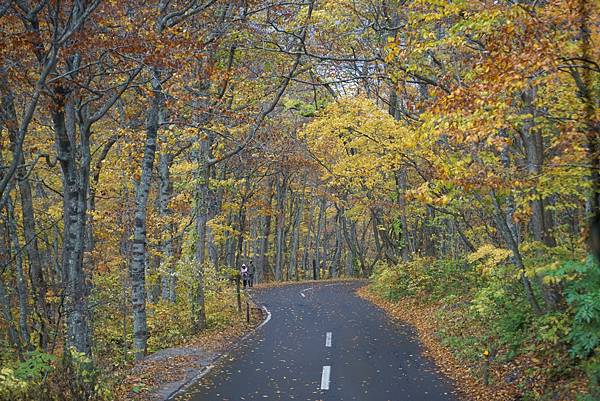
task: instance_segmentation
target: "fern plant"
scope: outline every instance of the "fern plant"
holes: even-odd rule
[[[572,329],[568,337],[571,347],[571,355],[580,358],[589,358],[600,345],[600,265],[590,256],[584,261],[565,261],[552,275],[565,283],[564,293],[566,301],[572,309],[573,315]]]

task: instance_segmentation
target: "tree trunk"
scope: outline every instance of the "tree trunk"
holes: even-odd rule
[[[285,237],[284,239],[285,209],[285,200],[287,189],[287,175],[283,172],[282,175],[281,180],[277,179],[276,191],[277,195],[276,202],[277,206],[276,225],[276,246],[275,269],[275,281],[282,281],[282,273],[284,253]]]
[[[359,274],[365,271],[366,265],[366,261],[363,254],[357,244],[356,237],[356,224],[353,220],[348,228],[348,219],[342,215],[342,222],[343,232],[347,245],[351,252],[352,256],[352,260],[357,259],[359,264]]]
[[[347,245],[346,247],[345,259],[346,269],[346,277],[353,277],[354,275],[354,264],[353,255],[351,250]]]
[[[495,194],[493,193],[490,195],[495,209],[494,218],[497,227],[507,244],[513,255],[513,259],[520,272],[520,278],[523,284],[526,296],[534,312],[539,315],[542,311],[533,291],[530,280],[526,275],[526,271],[520,251],[515,236],[506,221],[506,217],[499,204]]]
[[[74,144],[76,135],[74,127],[74,111],[70,102],[56,104],[52,116],[56,138],[57,152],[57,158],[60,162],[63,179],[63,214],[64,222],[63,231],[62,264],[65,295],[65,302],[67,329],[65,353],[71,348],[91,356],[91,329],[88,305],[88,285],[86,281],[83,263],[85,240],[85,231],[90,159],[88,132],[80,132],[81,150],[81,162],[77,163],[77,151]]]
[[[136,361],[140,361],[146,353],[148,335],[146,309],[146,279],[145,275],[147,254],[147,234],[146,229],[147,207],[157,145],[157,139],[163,94],[161,87],[160,74],[158,70],[154,68],[152,80],[152,92],[147,117],[145,146],[141,169],[141,175],[136,189],[135,204],[134,233],[133,237],[131,269],[132,289],[133,329],[133,349]]]
[[[401,253],[403,262],[407,262],[410,260],[408,230],[407,216],[406,209],[406,201],[405,194],[407,185],[406,172],[404,168],[396,172],[396,180],[398,195],[398,203],[400,210],[401,232]]]
[[[19,355],[19,359],[22,359],[22,349],[21,342],[14,319],[12,311],[12,305],[11,300],[2,276],[0,274],[0,304],[2,312],[2,317],[7,326],[7,330],[8,338],[10,342]],[[9,218],[7,210],[7,215],[4,224],[0,228],[3,232],[0,238],[0,262],[4,268],[11,264],[10,239],[10,230],[8,220]],[[2,161],[0,153],[0,163]],[[0,133],[2,129],[0,125]],[[0,208],[1,212],[4,208]],[[7,199],[6,205],[9,200]]]
[[[536,111],[533,103],[536,95],[536,88],[529,88],[523,92],[521,97],[523,102],[523,113],[531,117],[526,118],[522,131],[524,145],[526,155],[528,172],[531,178],[535,180],[541,176],[544,156],[543,151],[543,140],[540,131],[535,129],[535,121]],[[532,210],[531,228],[534,240],[540,242],[549,247],[555,247],[556,243],[551,231],[551,227],[546,224],[552,221],[545,216],[544,201],[534,188],[533,193],[534,198],[530,203]],[[547,311],[553,311],[557,309],[560,298],[560,288],[554,285],[548,285],[544,283],[542,276],[536,275],[536,280],[542,292]]]
[[[317,227],[315,243],[315,260],[317,264],[317,278],[321,277],[320,276],[320,269],[323,267],[321,259],[321,242],[323,230],[324,222],[326,218],[326,198],[321,198],[320,202],[319,213],[317,223]]]
[[[248,194],[250,190],[250,181],[248,178],[245,183],[245,188],[244,193],[241,197],[238,212],[238,236],[237,243],[236,262],[235,264],[238,268],[241,264],[241,259],[243,254],[246,263],[248,262],[246,255],[244,251],[244,236],[246,229],[246,205]]]
[[[160,267],[161,275],[161,300],[174,302],[176,298],[173,249],[174,233],[175,228],[171,218],[171,211],[169,207],[169,203],[171,199],[173,188],[170,176],[170,165],[173,159],[170,153],[163,151],[159,157],[159,164],[158,169],[160,181],[159,190],[159,214],[161,218],[167,221],[166,227],[166,235],[163,234],[161,240],[162,266]]]
[[[273,180],[269,179],[266,190],[265,202],[266,210],[263,219],[261,240],[260,253],[260,262],[257,267],[257,275],[259,280],[263,280],[269,269],[268,260],[269,240],[271,229],[271,206],[273,194]]]
[[[216,269],[218,269],[219,261],[219,256],[213,231],[211,227],[207,225],[207,235],[206,233],[208,257],[211,265]],[[219,196],[215,190],[209,185],[208,192],[207,208],[208,220],[209,221],[215,218],[220,212],[220,202],[218,198]],[[209,172],[210,176],[214,179],[216,179],[216,167],[211,165]],[[211,137],[210,141],[211,147],[214,140],[214,134],[210,133]]]
[[[204,281],[204,273],[206,257],[208,212],[210,197],[210,167],[208,163],[212,144],[212,139],[211,135],[206,135],[205,139],[201,139],[201,147],[198,156],[197,188],[196,193],[197,212],[196,221],[196,231],[197,237],[195,258],[196,260],[196,280],[194,284],[193,297],[193,331],[197,333],[206,328],[205,294]]]
[[[7,216],[9,227],[9,233],[13,249],[16,278],[16,283],[19,307],[19,326],[23,344],[26,348],[30,348],[30,336],[28,322],[29,315],[28,298],[28,291],[23,268],[23,261],[21,256],[22,248],[20,244],[14,212],[14,206],[10,197],[6,201]],[[48,333],[44,332],[47,326],[41,324],[38,330],[41,338],[47,339]]]
[[[49,319],[49,313],[46,301],[46,297],[47,287],[43,272],[43,265],[38,244],[31,186],[25,166],[25,158],[23,152],[18,152],[18,167],[16,171],[16,179],[19,190],[21,202],[23,230],[30,276],[32,293],[37,319],[39,324],[40,342],[40,346],[43,350],[47,350],[48,342],[48,336],[47,327]],[[14,97],[11,91],[7,93],[3,94],[1,107],[3,119],[16,121],[16,112],[14,102]],[[13,152],[18,145],[18,134],[16,124],[8,124],[7,126],[11,148]]]
[[[305,196],[304,189],[305,191],[304,184],[303,186],[301,198],[299,204],[296,209],[294,219],[292,230],[292,235],[290,247],[290,263],[288,273],[288,277],[292,277],[292,273],[297,281],[299,277],[298,266],[298,256],[299,240],[302,217],[303,212],[304,208]]]
[[[225,245],[225,255],[227,267],[233,268],[236,266],[235,259],[235,239],[232,233],[229,230],[227,233],[227,237]],[[227,226],[229,227],[233,224],[232,220],[232,214],[228,212],[227,221]]]
[[[342,210],[338,209],[335,220],[335,251],[333,259],[330,270],[330,277],[337,277],[339,273],[341,266],[342,248],[343,240],[342,236],[341,219],[341,211]]]
[[[0,304],[2,308],[2,317],[8,327],[7,329],[9,341],[17,352],[20,360],[22,358],[22,348],[18,333],[16,329],[12,312],[10,298],[6,290],[6,288],[0,276]]]
[[[310,269],[309,250],[310,252],[314,217],[314,208],[309,206],[309,218],[307,226],[307,232],[305,238],[304,244],[302,264],[304,273],[306,277],[306,271]]]

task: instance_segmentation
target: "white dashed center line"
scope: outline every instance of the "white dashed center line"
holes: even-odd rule
[[[331,366],[323,366],[321,382],[321,390],[329,390],[330,380]]]
[[[326,338],[325,345],[327,347],[331,347],[332,345],[332,334],[331,332],[327,332],[326,334]]]

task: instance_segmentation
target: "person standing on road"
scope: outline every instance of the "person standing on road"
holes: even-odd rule
[[[243,281],[243,287],[246,288],[248,284],[249,278],[249,274],[248,267],[244,264],[243,263],[240,270],[240,274]]]
[[[250,261],[249,274],[249,286],[252,287],[253,287],[255,275],[255,271],[256,271],[253,261]]]

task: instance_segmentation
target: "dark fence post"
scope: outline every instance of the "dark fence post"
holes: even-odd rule
[[[236,279],[236,283],[237,299],[238,312],[240,312],[242,311],[241,306],[241,297],[240,282],[240,278],[239,275]]]
[[[317,276],[316,263],[315,259],[312,260],[313,270],[313,280],[317,280]]]
[[[250,306],[248,301],[246,301],[246,322],[249,323],[250,323]]]

